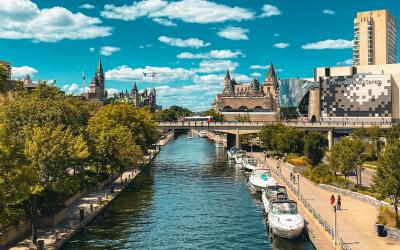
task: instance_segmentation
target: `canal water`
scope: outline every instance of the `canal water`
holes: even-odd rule
[[[246,179],[241,170],[236,169],[234,165],[228,164],[224,150],[217,149],[214,144],[203,138],[188,139],[185,135],[181,135],[162,149],[152,166],[142,172],[132,185],[101,215],[88,225],[67,244],[63,249],[215,249],[281,249],[310,250],[315,248],[304,237],[292,241],[276,238],[271,242],[267,233],[262,210],[262,204],[259,198],[249,192]]]

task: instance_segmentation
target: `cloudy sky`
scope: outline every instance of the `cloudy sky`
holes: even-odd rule
[[[131,88],[136,80],[140,89],[151,87],[151,78],[143,78],[143,72],[158,72],[156,82],[159,103],[165,107],[176,104],[198,111],[209,108],[211,99],[222,90],[222,79],[227,68],[237,80],[246,82],[253,78],[264,79],[269,62],[273,62],[280,78],[293,77],[312,77],[314,67],[352,64],[353,20],[357,12],[376,9],[389,9],[399,20],[400,12],[398,0],[334,0],[273,0],[269,1],[257,0],[182,0],[178,1],[152,0],[143,1],[121,0],[0,0],[0,59],[11,62],[13,66],[13,77],[18,78],[29,72],[34,80],[56,80],[58,86],[67,92],[77,94],[82,91],[82,71],[86,74],[88,82],[94,73],[98,59],[102,58],[107,80],[106,86],[110,93]]]

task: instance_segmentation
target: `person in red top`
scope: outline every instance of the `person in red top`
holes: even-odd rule
[[[335,203],[335,198],[333,194],[332,193],[330,200],[331,205],[333,206]]]

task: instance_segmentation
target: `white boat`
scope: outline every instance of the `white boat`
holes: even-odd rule
[[[234,160],[235,158],[235,163],[241,165],[242,165],[243,161],[243,160],[246,156],[246,152],[241,150],[240,150],[236,152],[235,155]]]
[[[274,185],[269,185],[264,189],[262,190],[262,194],[261,196],[264,207],[264,210],[266,214],[268,214],[270,210],[270,202],[273,200],[277,199],[286,200],[288,199],[287,192],[285,186],[277,184],[272,184]]]
[[[224,148],[223,141],[218,141],[215,143],[216,147],[217,148]]]
[[[269,169],[265,168],[255,168],[252,172],[249,178],[250,187],[253,191],[258,192],[260,192],[267,187],[267,186],[276,184],[275,180],[273,179]]]
[[[247,157],[243,159],[243,169],[247,172],[251,172],[258,166],[258,162],[256,158],[251,156],[247,156]]]
[[[235,155],[238,150],[239,152],[239,149],[235,147],[233,147],[229,149],[227,155],[228,153],[228,159],[235,159]]]
[[[198,132],[198,136],[202,138],[206,138],[207,136],[207,132],[203,130],[201,130]]]
[[[299,215],[296,202],[291,200],[272,200],[270,206],[270,211],[268,215],[269,232],[277,236],[288,239],[293,239],[297,237],[302,233],[304,226],[304,221],[303,216]]]

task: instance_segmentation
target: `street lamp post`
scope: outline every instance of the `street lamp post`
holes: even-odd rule
[[[297,194],[300,199],[300,174],[298,174],[297,178],[298,176],[297,187]]]
[[[338,244],[337,243],[338,237],[337,238],[338,232],[337,217],[337,209],[336,205],[333,206],[334,214],[334,245]]]
[[[359,108],[358,106],[356,110],[357,112],[357,124],[359,121]]]
[[[342,107],[343,115],[343,126],[345,122],[345,116],[344,109],[344,105],[340,106]]]

